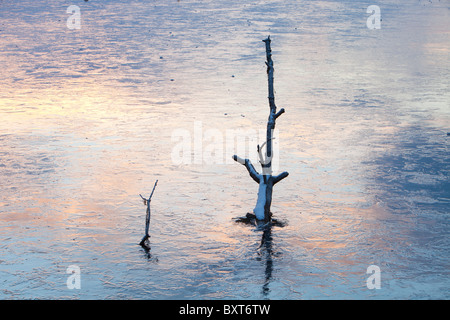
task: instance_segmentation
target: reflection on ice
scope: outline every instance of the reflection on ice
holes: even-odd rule
[[[81,29],[68,30],[66,7],[51,1],[0,1],[0,186],[0,298],[57,298],[242,299],[405,298],[409,299],[448,298],[449,224],[449,110],[448,9],[445,2],[419,1],[405,6],[399,2],[381,3],[381,29],[367,29],[366,1],[276,1],[267,2],[143,1],[80,1]],[[267,79],[260,40],[270,35],[277,45],[274,49],[277,104],[288,111],[279,120],[279,166],[291,174],[274,192],[273,218],[288,223],[259,230],[232,221],[252,209],[258,187],[232,163],[172,163],[173,131],[193,128],[196,122],[224,134],[230,129],[262,128],[267,120]],[[159,179],[158,196],[152,202],[151,251],[146,252],[137,245],[143,228],[142,206],[135,198]],[[367,267],[376,264],[381,270],[381,290],[370,290],[366,287]],[[80,266],[81,290],[68,290],[66,268],[71,265]]]

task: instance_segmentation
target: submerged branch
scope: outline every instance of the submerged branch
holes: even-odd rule
[[[149,237],[150,237],[149,232],[150,219],[151,215],[150,205],[151,199],[155,190],[158,180],[156,180],[154,186],[150,195],[148,199],[144,198],[141,194],[139,194],[140,196],[143,200],[145,205],[147,206],[146,213],[145,233],[140,243],[141,246],[146,247],[147,247],[146,242]]]

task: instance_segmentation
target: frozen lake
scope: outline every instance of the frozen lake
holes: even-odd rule
[[[449,1],[376,1],[201,1],[193,0],[115,1],[22,1],[0,1],[0,299],[450,299],[449,215],[450,211],[449,153],[450,133],[450,10]],[[233,220],[254,209],[257,187],[243,167],[229,159],[236,152],[225,141],[232,130],[264,130],[269,112],[264,42],[269,34],[272,40],[277,107],[287,110],[277,121],[278,168],[291,174],[274,187],[272,213],[286,225],[272,228],[270,234]],[[144,231],[145,209],[138,194],[148,196],[157,178],[159,182],[152,199],[151,249],[148,253],[138,245]],[[191,141],[181,163],[176,161],[177,133],[186,133]],[[72,265],[80,267],[80,289],[68,289],[66,269]],[[366,282],[369,265],[379,266],[381,289],[369,289]],[[376,4],[380,9],[380,29],[367,27],[367,7]],[[74,14],[65,12],[71,4],[79,7],[80,29],[69,29],[67,21]],[[224,138],[209,141],[208,132]],[[248,156],[255,156],[256,150],[247,147]],[[217,151],[208,159],[210,149]]]

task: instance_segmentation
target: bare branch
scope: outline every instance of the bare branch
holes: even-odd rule
[[[158,180],[156,180],[153,188],[148,200],[150,202],[152,196],[155,190],[156,186],[158,182]]]
[[[245,159],[241,158],[236,155],[235,154],[232,158],[237,162],[245,166],[250,175],[255,182],[259,184],[262,177],[256,170],[253,165],[249,159]]]
[[[158,180],[156,180],[154,186],[150,195],[148,199],[146,199],[140,194],[139,194],[142,199],[147,207],[146,212],[146,219],[145,230],[145,234],[140,243],[140,245],[146,247],[146,240],[150,237],[149,233],[149,229],[151,214],[150,206],[150,202],[156,187]]]
[[[265,142],[261,145],[262,146],[257,145],[257,150],[259,158],[259,161],[261,165],[263,165],[267,164],[266,159],[264,159],[264,157],[262,153],[262,148],[266,145],[267,141]]]
[[[274,118],[276,119],[282,114],[286,111],[285,110],[284,108],[281,108],[278,113],[275,114]]]
[[[238,157],[240,156],[235,155],[231,158],[237,162],[243,165],[245,165],[245,159]]]
[[[140,194],[138,195],[142,198],[144,205],[147,205],[147,199],[146,199]]]
[[[267,62],[266,60],[268,79],[268,95],[270,110],[276,111],[276,106],[275,104],[273,79],[274,79],[273,75],[274,71],[272,56],[271,45],[270,47],[271,40],[269,35],[268,38],[261,41],[265,42],[266,48],[266,54]]]
[[[274,177],[273,178],[273,183],[274,185],[280,181],[288,176],[290,174],[287,172],[282,172],[282,173]]]

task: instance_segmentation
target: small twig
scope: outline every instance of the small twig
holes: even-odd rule
[[[284,108],[281,108],[278,113],[275,114],[275,119],[276,119],[282,114],[286,111],[285,110]]]
[[[280,181],[288,176],[290,174],[287,172],[283,172],[278,175],[274,177],[273,178],[273,183],[274,185]]]
[[[257,150],[259,158],[259,161],[260,163],[263,167],[264,169],[264,165],[267,165],[271,163],[272,157],[269,157],[266,152],[266,156],[265,160],[264,157],[262,153],[262,149],[267,143],[267,141],[265,141],[261,146],[257,145]],[[276,138],[274,137],[273,137],[269,140],[273,140]]]
[[[150,219],[151,215],[150,205],[151,199],[155,190],[158,180],[156,180],[152,191],[148,199],[144,198],[141,194],[139,194],[142,199],[143,199],[144,203],[147,207],[146,213],[146,217],[145,234],[140,243],[141,246],[146,246],[145,241],[150,237],[149,232]]]

